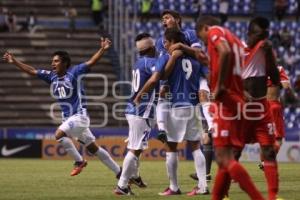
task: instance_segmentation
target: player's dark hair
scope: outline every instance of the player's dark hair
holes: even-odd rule
[[[211,26],[215,26],[215,25],[219,26],[221,24],[219,20],[219,19],[216,18],[212,16],[206,15],[208,16],[202,16],[197,20],[196,27],[196,31],[198,32],[206,25]]]
[[[170,28],[166,29],[166,30],[164,34],[165,39],[169,41],[171,41],[175,43],[182,42],[180,43],[185,43],[185,36],[181,31],[176,28]]]
[[[148,33],[141,33],[137,35],[135,39],[135,42],[142,40],[143,38],[147,38],[152,36]]]
[[[269,32],[270,22],[267,18],[259,16],[254,18],[250,21],[250,23],[248,29],[249,33],[251,31],[254,25],[256,25],[260,28],[261,28],[263,32],[262,35],[263,38],[267,38],[269,36]]]
[[[59,56],[62,61],[62,63],[66,64],[66,68],[69,68],[71,64],[71,59],[69,55],[66,51],[57,51],[53,53],[52,56],[57,56],[55,55]]]
[[[181,27],[182,18],[179,12],[172,10],[170,10],[166,9],[165,11],[164,9],[161,15],[161,17],[162,17],[167,14],[169,14],[176,19],[180,20],[179,21],[179,26]]]

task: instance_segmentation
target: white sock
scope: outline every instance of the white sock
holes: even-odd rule
[[[104,164],[116,174],[118,174],[120,171],[120,166],[114,161],[106,150],[100,147],[99,147],[97,152],[95,154]]]
[[[201,104],[203,113],[208,125],[208,129],[210,130],[213,126],[213,118],[209,111],[209,110],[211,103],[209,102],[205,102]]]
[[[133,173],[131,177],[133,178],[137,178],[141,175],[139,173],[140,161],[140,157],[137,157],[137,159],[135,161],[134,167],[135,166]]]
[[[160,130],[162,130],[166,131],[166,127],[165,125],[167,121],[168,112],[169,108],[169,102],[164,98],[159,98],[156,109],[157,119],[157,123],[159,131]]]
[[[71,156],[75,161],[75,162],[79,162],[83,161],[83,159],[81,155],[79,153],[77,149],[71,139],[67,137],[63,137],[57,140],[64,148],[70,157]]]
[[[118,182],[118,186],[122,188],[126,188],[128,184],[130,176],[131,178],[133,174],[136,169],[136,161],[138,158],[130,151],[128,151],[128,152],[124,159],[123,164],[122,173]]]
[[[194,160],[195,167],[198,179],[198,188],[203,189],[205,189],[207,187],[206,174],[206,163],[205,158],[201,150],[199,149],[196,150],[192,152],[192,153]]]
[[[179,189],[177,181],[177,177],[178,159],[178,153],[176,152],[166,152],[166,163],[167,171],[170,182],[170,189],[174,191],[177,191]]]

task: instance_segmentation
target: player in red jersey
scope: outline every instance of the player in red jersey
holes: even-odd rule
[[[266,97],[267,93],[267,84],[268,76],[277,87],[279,84],[279,73],[276,65],[276,61],[270,41],[266,40],[268,36],[269,20],[263,17],[256,17],[251,20],[248,29],[248,35],[247,46],[245,49],[245,65],[242,71],[242,77],[244,81],[244,86],[247,102],[244,108],[244,115],[245,121],[243,130],[245,133],[247,143],[259,143],[261,148],[261,152],[264,159],[265,165],[264,171],[268,187],[268,200],[276,200],[279,186],[278,171],[275,149],[273,145],[275,141],[275,127],[273,117]]]
[[[221,200],[225,195],[232,179],[239,183],[240,187],[254,200],[259,200],[264,199],[255,186],[246,170],[234,158],[234,149],[243,147],[243,138],[239,131],[242,127],[240,127],[242,120],[241,116],[242,112],[240,108],[244,105],[243,86],[240,74],[243,63],[243,48],[240,40],[236,37],[228,30],[216,25],[220,23],[215,18],[210,16],[204,16],[199,19],[196,26],[197,36],[203,40],[206,45],[210,59],[209,68],[210,66],[210,88],[214,95],[215,99],[212,108],[214,115],[214,126],[213,141],[215,149],[216,161],[219,167],[216,176],[212,194],[212,200]]]
[[[292,90],[289,78],[285,72],[284,68],[282,66],[278,66],[278,68],[280,76],[280,80],[281,86],[275,85],[269,78],[268,81],[267,97],[275,124],[276,131],[275,132],[275,140],[276,138],[274,145],[276,153],[277,154],[282,144],[282,140],[285,136],[285,132],[283,114],[283,110],[282,105],[280,101],[280,86],[284,89],[291,93],[293,97],[294,92]]]

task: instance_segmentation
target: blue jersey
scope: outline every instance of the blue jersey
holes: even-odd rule
[[[199,102],[198,93],[201,79],[205,77],[208,72],[208,68],[202,65],[196,60],[188,56],[182,56],[176,60],[174,68],[172,72],[168,78],[168,83],[170,90],[170,101],[173,107],[196,106]],[[169,55],[165,54],[158,58],[156,66],[159,71],[163,73],[167,62],[169,58]]]
[[[82,114],[86,114],[86,102],[84,89],[82,81],[79,77],[80,75],[88,73],[89,69],[85,63],[81,63],[83,64],[76,65],[68,69],[67,73],[63,77],[59,77],[56,73],[52,71],[42,70],[38,70],[37,76],[52,86],[50,87],[51,93],[54,98],[58,100],[62,111],[63,117],[66,118],[78,113]]]
[[[143,96],[139,105],[137,107],[133,102],[133,101],[138,93],[142,89],[144,85],[152,75],[153,73],[158,71],[155,65],[157,59],[156,58],[144,57],[140,57],[136,62],[133,68],[132,73],[132,94],[127,105],[127,107],[125,111],[126,114],[130,114],[139,116],[143,118],[154,118],[154,108],[157,102],[157,99],[156,92],[158,92],[158,84],[153,90],[148,92],[147,94]]]
[[[195,30],[188,29],[186,30],[182,30],[182,32],[185,36],[185,41],[184,41],[188,46],[193,47],[202,48],[203,45],[202,44],[198,38],[197,38]],[[167,53],[166,49],[164,47],[164,37],[161,37],[157,39],[155,44],[156,50],[159,54],[161,56],[163,54]]]

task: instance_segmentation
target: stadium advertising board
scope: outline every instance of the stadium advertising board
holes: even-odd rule
[[[126,149],[127,144],[125,141],[126,137],[105,137],[107,138],[98,139],[96,142],[109,152],[113,159],[119,160],[123,160],[127,150]],[[43,140],[42,149],[42,159],[52,159],[57,160],[66,159],[70,159],[70,158],[65,151],[61,145],[54,140]],[[142,160],[165,160],[165,154],[166,150],[163,144],[159,141],[155,139],[149,139],[149,148],[144,151]],[[78,149],[81,154],[89,160],[92,159],[97,159],[97,158],[89,154],[83,146],[75,142]],[[186,153],[185,144],[181,144],[178,146],[179,154],[179,159],[184,160],[186,159]]]
[[[0,140],[0,147],[1,151],[0,153],[0,157],[5,158],[41,158],[42,153],[42,141],[40,140]]]
[[[280,162],[300,162],[300,143],[298,142],[283,142],[283,143],[277,156],[277,160]],[[242,155],[240,159],[242,161],[259,161],[260,159],[260,149],[259,144],[254,144],[252,145],[246,145],[244,149],[243,150]]]

